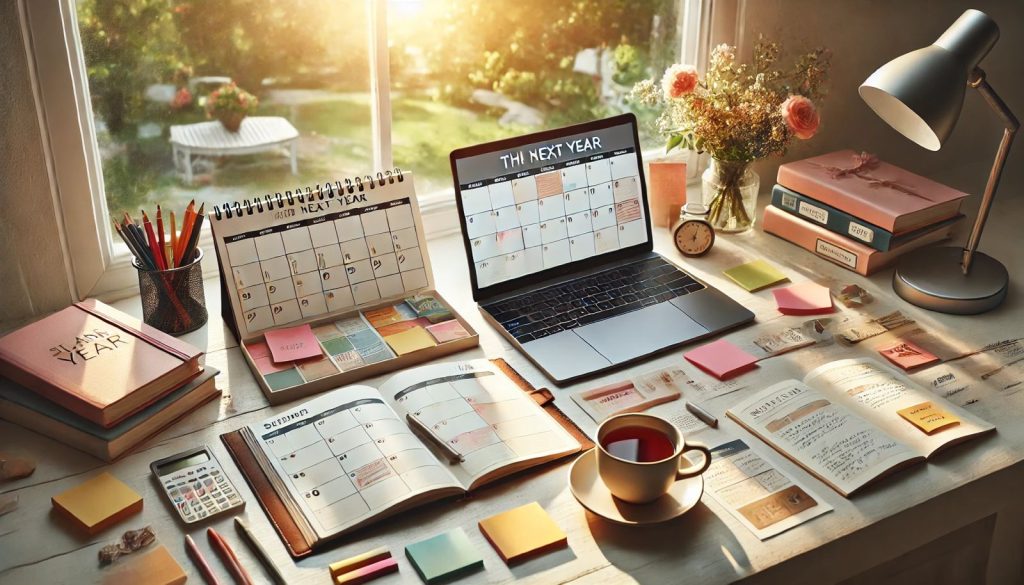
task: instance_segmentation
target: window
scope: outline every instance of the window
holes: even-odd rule
[[[126,250],[110,235],[109,216],[159,204],[179,210],[193,197],[210,205],[393,165],[414,170],[424,212],[450,211],[452,203],[448,154],[453,148],[629,111],[628,93],[632,84],[686,55],[696,55],[710,0],[363,0],[41,0],[24,4],[52,153],[52,164],[63,208],[78,294],[86,297],[134,287]],[[297,139],[255,153],[196,149],[188,143],[195,124],[217,125],[204,108],[210,92],[232,82],[259,98],[251,120],[281,118],[297,130]],[[645,145],[658,149],[662,141],[649,133],[651,113],[638,111]],[[440,229],[428,220],[428,232]]]

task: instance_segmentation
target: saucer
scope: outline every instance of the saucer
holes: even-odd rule
[[[672,520],[684,514],[698,503],[703,493],[704,485],[702,475],[674,482],[667,493],[651,503],[643,504],[633,504],[614,498],[598,474],[596,449],[592,449],[577,458],[570,469],[569,478],[569,486],[572,493],[582,506],[591,512],[609,521],[621,524],[637,526],[655,524]]]

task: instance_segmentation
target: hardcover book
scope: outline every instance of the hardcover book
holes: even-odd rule
[[[86,419],[105,428],[110,428],[199,374],[202,351],[145,324],[140,320],[95,300],[87,300],[73,305],[0,338],[0,374]]]
[[[845,150],[780,165],[776,181],[784,187],[812,198],[897,235],[929,225],[957,215],[964,198],[967,194],[882,161],[869,154]]]

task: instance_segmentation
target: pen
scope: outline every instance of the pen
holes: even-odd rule
[[[191,536],[187,535],[185,537],[187,552],[198,568],[205,582],[209,585],[220,585],[212,569],[203,556]]]
[[[717,428],[718,424],[717,418],[710,414],[708,411],[689,400],[686,400],[686,409],[690,412],[697,418],[712,428]]]
[[[253,585],[253,581],[239,561],[234,552],[223,538],[212,527],[207,529],[207,536],[212,546],[231,573],[236,583],[240,585]]]
[[[239,518],[235,517],[234,521],[236,529],[255,554],[271,576],[273,581],[278,585],[287,585],[286,581],[275,564],[271,560],[270,555],[245,524]]]
[[[427,440],[433,443],[441,449],[450,464],[456,464],[464,461],[463,457],[443,440],[438,436],[426,425],[416,417],[409,413],[407,413],[407,420],[412,431],[422,439]]]

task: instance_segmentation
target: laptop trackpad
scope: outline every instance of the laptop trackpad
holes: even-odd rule
[[[525,343],[521,346],[538,365],[557,381],[562,381],[589,373],[610,366],[611,362],[576,335],[574,331],[566,331]]]
[[[706,329],[670,303],[664,302],[591,324],[574,330],[583,339],[615,364],[649,354],[669,346],[683,342],[708,333]]]

